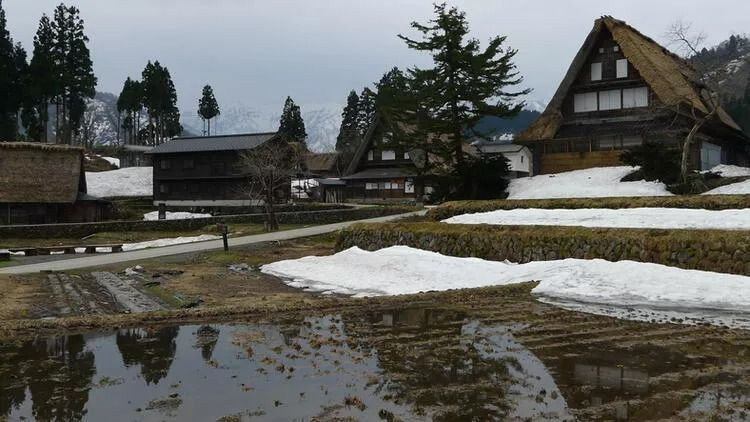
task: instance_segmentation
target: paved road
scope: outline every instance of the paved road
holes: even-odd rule
[[[0,268],[0,274],[24,274],[45,271],[62,271],[157,258],[167,256],[206,251],[218,250],[224,248],[221,240],[214,241],[200,242],[111,254],[92,255],[84,257],[57,261],[15,266]],[[228,239],[230,247],[234,247],[272,241],[277,241],[308,237],[333,232],[359,222],[385,222],[400,218],[417,215],[423,215],[426,211],[422,210],[410,213],[376,218],[338,223],[270,233],[233,238]]]

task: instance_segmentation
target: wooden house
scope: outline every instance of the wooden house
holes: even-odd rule
[[[346,163],[342,162],[342,154],[339,152],[331,152],[329,153],[311,153],[306,156],[305,163],[306,171],[310,177],[319,178],[336,178],[342,176],[342,175],[346,169]]]
[[[690,64],[624,22],[605,15],[597,20],[551,101],[542,115],[516,138],[515,142],[530,147],[534,154],[534,166],[538,174],[552,173],[594,167],[619,165],[622,150],[651,141],[680,146],[696,120],[709,114],[711,93],[701,82],[695,70]],[[691,155],[693,168],[706,169],[721,163],[748,165],[748,138],[724,110],[719,109],[715,115],[699,132]]]
[[[84,152],[83,148],[37,143],[12,143],[0,142],[0,225],[69,223],[101,221],[110,217],[112,210],[111,203],[88,195],[84,167]]]
[[[415,163],[415,157],[411,157],[408,151],[398,150],[388,145],[387,138],[390,134],[381,119],[375,119],[356,152],[346,171],[345,175],[340,179],[346,182],[345,199],[351,201],[379,202],[384,201],[417,201],[418,192],[430,193],[431,189],[428,185],[422,190],[424,177],[419,177],[418,167]]]
[[[243,153],[270,142],[282,141],[276,132],[198,137],[185,137],[177,138],[157,146],[148,153],[152,158],[153,173],[154,205],[164,205],[170,207],[210,208],[215,207],[241,207],[259,205],[260,201],[249,197],[247,192],[248,174],[241,164],[241,158]],[[290,198],[291,176],[287,191],[276,192],[277,201],[284,202]]]

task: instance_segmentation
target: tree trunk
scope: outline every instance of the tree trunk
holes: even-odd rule
[[[278,231],[279,227],[275,212],[273,192],[271,189],[267,189],[266,192],[265,206],[267,217],[267,223],[268,231]]]
[[[211,119],[209,119],[207,120],[208,126],[208,136],[211,136]]]

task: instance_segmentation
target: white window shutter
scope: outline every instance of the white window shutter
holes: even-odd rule
[[[614,110],[621,109],[622,107],[620,90],[610,90],[608,91],[603,91],[599,92],[599,110]]]
[[[602,63],[598,62],[600,63],[592,63],[591,68],[591,80],[594,81],[601,81],[602,79]]]
[[[627,59],[619,59],[621,60],[617,60],[616,64],[617,74],[617,78],[627,78],[628,76],[628,63]]]

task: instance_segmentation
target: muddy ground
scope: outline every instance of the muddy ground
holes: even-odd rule
[[[332,253],[334,238],[328,236],[256,246],[236,251],[177,257],[140,263],[141,268],[110,267],[72,273],[0,278],[0,338],[26,339],[62,333],[81,333],[127,327],[146,327],[149,332],[178,324],[199,323],[296,321],[309,316],[341,315],[350,340],[378,350],[378,361],[389,381],[399,387],[385,399],[400,403],[409,403],[426,414],[437,409],[446,421],[470,414],[480,418],[502,415],[510,392],[494,388],[498,369],[473,354],[492,353],[496,343],[466,349],[461,340],[468,327],[511,327],[514,340],[531,353],[526,358],[540,360],[553,378],[572,415],[581,420],[750,420],[750,332],[719,327],[635,322],[569,311],[537,302],[530,292],[535,283],[510,286],[387,298],[357,299],[316,295],[288,287],[279,280],[259,273],[256,266],[271,261]],[[150,297],[162,310],[146,313],[127,308],[95,275],[103,272],[129,281],[122,288]],[[534,392],[531,402],[555,401],[546,390]],[[494,412],[468,403],[494,403]],[[334,408],[331,414],[320,414],[321,420],[334,419]]]

